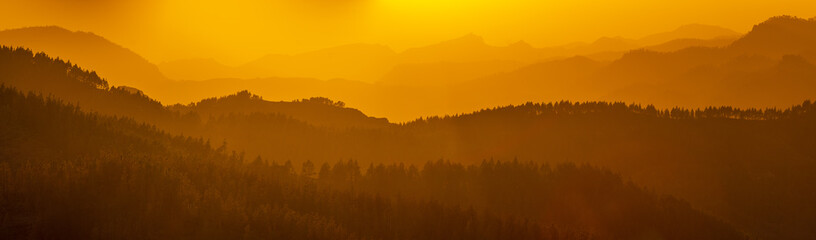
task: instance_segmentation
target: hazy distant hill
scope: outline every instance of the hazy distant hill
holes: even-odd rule
[[[252,78],[285,77],[315,78],[324,80],[340,78],[371,82],[375,81],[393,66],[397,54],[389,48],[381,45],[365,44],[351,44],[292,55],[270,54],[242,65],[236,66],[226,66],[212,60],[192,59],[166,62],[159,65],[162,71],[173,79],[182,80],[204,80],[220,78]]]
[[[401,64],[397,65],[380,79],[379,84],[404,86],[427,87],[434,87],[457,84],[482,77],[500,73],[513,71],[525,64],[513,61],[476,61],[474,62],[447,62],[423,63]]]
[[[0,44],[28,47],[36,51],[44,51],[97,71],[101,77],[112,79],[111,84],[132,86],[142,90],[166,104],[192,101],[203,96],[176,91],[167,91],[167,84],[172,84],[161,72],[176,80],[200,80],[218,78],[301,77],[323,79],[342,78],[367,82],[382,82],[391,85],[420,86],[434,86],[454,84],[513,70],[523,65],[555,57],[625,50],[639,47],[642,43],[675,37],[689,38],[727,35],[729,31],[701,25],[684,26],[677,30],[644,38],[653,40],[629,40],[618,38],[603,38],[590,45],[577,45],[547,48],[535,48],[523,42],[501,47],[487,45],[482,38],[472,34],[456,39],[432,45],[410,49],[402,53],[395,53],[386,47],[376,45],[354,44],[294,55],[270,55],[244,65],[235,67],[226,66],[212,60],[192,59],[166,62],[157,67],[135,53],[94,34],[82,32],[73,32],[57,27],[37,27],[0,31]],[[698,42],[686,42],[686,47]],[[246,88],[237,85],[236,89]],[[704,46],[711,45],[700,42]]]
[[[671,31],[653,34],[637,39],[632,39],[620,37],[603,37],[591,43],[575,43],[561,47],[560,52],[553,50],[558,55],[566,56],[583,55],[592,57],[593,59],[606,60],[610,61],[619,58],[624,52],[641,48],[659,48],[664,51],[671,47],[670,51],[678,50],[689,47],[701,47],[714,45],[718,45],[709,41],[717,39],[735,39],[742,35],[732,30],[716,26],[697,24],[688,24]]]
[[[815,70],[812,62],[816,59],[813,42],[816,42],[816,21],[786,17],[774,17],[754,27],[751,32],[724,48],[691,48],[669,53],[659,53],[648,51],[637,51],[626,54],[623,58],[613,63],[599,75],[597,82],[617,83],[621,89],[609,95],[609,99],[643,102],[650,102],[664,106],[676,105],[697,107],[709,104],[717,104],[747,107],[777,107],[792,104],[803,99],[809,99],[816,96],[816,81],[811,73]],[[671,90],[679,95],[664,97],[657,96],[649,97],[644,95]],[[636,89],[628,89],[637,86],[641,86]]]
[[[481,36],[469,34],[462,37],[426,46],[408,49],[400,54],[398,63],[415,63],[454,62],[504,61],[531,62],[539,59],[543,57],[537,49],[523,42],[501,47],[497,46],[488,45]]]
[[[517,61],[489,62],[440,62],[394,65],[393,70],[385,74],[387,84],[373,84],[353,80],[302,78],[223,78],[200,81],[170,82],[165,93],[146,93],[167,103],[189,103],[214,96],[223,96],[247,89],[269,100],[284,101],[320,96],[342,100],[351,106],[373,116],[387,117],[394,122],[404,122],[421,116],[440,115],[472,111],[497,105],[517,104],[527,101],[590,100],[617,100],[655,104],[661,107],[685,106],[690,107],[703,107],[711,104],[747,107],[785,107],[813,97],[812,82],[808,79],[814,59],[812,44],[807,44],[813,35],[812,20],[797,19],[789,17],[775,17],[761,24],[731,45],[727,45],[729,38],[699,39],[695,40],[684,38],[626,53],[619,59],[610,62],[593,60],[594,57],[546,60],[521,66]],[[521,43],[503,47],[488,46],[479,36],[468,36],[460,39],[411,51],[431,53],[433,49],[456,52],[448,49],[483,49],[472,54],[487,56],[498,52],[510,57],[515,49],[531,49],[529,45]],[[374,61],[380,56],[393,56],[389,50],[374,46],[358,46],[303,55],[302,59],[320,56],[346,56],[360,49],[371,52],[369,60]],[[704,37],[729,33],[714,31],[709,35],[699,34],[694,37]],[[782,62],[784,54],[799,55],[786,62]],[[216,62],[205,63],[207,67],[218,70]],[[762,50],[765,41],[772,41],[767,50]],[[582,45],[570,45],[563,48],[580,49]],[[768,101],[751,100],[753,95]],[[398,61],[401,54],[397,54],[393,61]],[[325,64],[332,65],[330,58]]]
[[[159,64],[162,71],[173,79],[186,80],[201,80],[217,78],[258,78],[281,77],[315,78],[324,80],[340,78],[371,83],[380,82],[391,85],[422,86],[449,85],[512,70],[520,66],[542,61],[579,55],[591,55],[594,59],[611,60],[619,58],[625,51],[660,44],[678,39],[694,39],[698,41],[685,41],[658,48],[676,50],[686,47],[697,46],[711,46],[719,43],[711,43],[707,39],[722,38],[735,38],[738,34],[730,30],[713,26],[695,24],[684,26],[669,32],[655,34],[639,39],[632,39],[603,37],[589,44],[580,43],[551,47],[536,48],[525,42],[521,41],[505,46],[488,45],[481,36],[472,34],[430,45],[411,48],[399,53],[381,45],[358,44],[346,45],[293,55],[271,54],[243,65],[233,67],[221,65],[209,60],[180,60]],[[490,62],[498,63],[493,66],[485,66]],[[463,69],[475,69],[470,72]]]
[[[125,85],[139,88],[151,94],[158,94],[161,89],[160,85],[168,81],[157,67],[129,49],[120,46],[92,33],[76,31],[71,31],[54,26],[46,27],[33,27],[0,31],[0,45],[5,45],[29,48],[36,52],[45,52],[52,56],[66,60],[97,72],[100,77],[107,79],[114,85]]]
[[[532,99],[550,101],[563,99],[580,100],[612,100],[655,104],[661,107],[685,106],[690,107],[704,107],[712,104],[745,107],[782,107],[816,97],[816,80],[813,76],[813,46],[815,30],[813,20],[798,19],[790,17],[774,17],[758,25],[749,33],[730,44],[728,39],[694,40],[701,46],[689,47],[671,51],[675,44],[685,46],[684,42],[693,40],[675,40],[664,44],[626,52],[621,58],[601,67],[562,74],[565,69],[580,68],[582,62],[564,62],[562,66],[552,68],[545,65],[532,65],[513,72],[493,76],[466,84],[468,90],[463,92],[503,92],[507,94],[480,94],[481,99],[494,99],[493,103],[510,104]]]
[[[678,51],[686,48],[695,47],[710,47],[712,48],[725,47],[729,45],[741,37],[735,36],[730,37],[726,36],[724,37],[720,37],[708,39],[697,39],[691,38],[677,39],[666,42],[660,44],[649,46],[644,47],[644,49],[660,52],[669,52]]]
[[[399,55],[398,62],[403,63],[396,66],[382,78],[381,82],[396,85],[419,86],[449,85],[506,72],[523,65],[579,55],[586,55],[594,59],[610,61],[620,58],[625,51],[641,48],[654,48],[663,51],[673,51],[688,47],[707,46],[725,46],[740,35],[732,30],[714,26],[693,24],[682,26],[672,31],[650,35],[640,39],[629,39],[618,37],[603,37],[589,44],[578,43],[561,46],[536,48],[522,41],[503,47],[492,46],[485,43],[482,37],[471,34],[455,39],[424,47],[409,49]],[[484,65],[491,61],[500,63],[492,67]],[[474,69],[469,72],[458,70],[466,68]]]
[[[712,104],[746,107],[785,107],[814,97],[812,81],[807,79],[814,58],[807,54],[811,45],[797,44],[796,36],[809,36],[804,32],[777,36],[760,27],[739,40],[739,44],[730,45],[731,39],[717,38],[706,40],[682,39],[623,53],[621,58],[610,62],[595,60],[591,57],[560,58],[519,66],[513,61],[494,64],[487,62],[444,62],[398,65],[389,73],[381,85],[349,80],[323,80],[303,78],[217,79],[199,82],[191,81],[177,83],[177,89],[188,89],[193,96],[187,96],[183,102],[187,103],[213,96],[221,96],[247,89],[270,100],[280,101],[321,96],[342,100],[351,106],[373,116],[387,117],[393,122],[403,122],[422,116],[440,115],[472,111],[497,105],[519,104],[528,101],[590,100],[615,100],[654,104],[660,107],[704,107]],[[753,39],[760,35],[778,42],[775,45],[788,45],[789,50],[774,50],[777,57],[759,55],[762,44]],[[783,18],[768,20],[794,23],[812,20]],[[784,54],[802,54],[801,58],[791,57],[788,62],[781,62]],[[471,37],[470,44],[480,47],[479,37]],[[810,31],[805,28],[794,28],[775,25],[783,29],[796,29]],[[796,59],[805,60],[800,64],[792,64]]]
[[[759,24],[755,25],[751,31],[743,37],[733,43],[729,50],[731,54],[753,54],[764,55],[776,58],[789,54],[802,55],[812,59],[816,59],[816,26],[816,18],[807,19],[803,19],[787,16],[777,16],[769,19]]]
[[[212,59],[184,59],[172,61],[164,62],[157,65],[161,72],[169,78],[177,80],[197,80],[234,77],[241,75],[235,68],[224,65]]]
[[[324,79],[340,78],[370,82],[376,79],[390,69],[393,64],[396,52],[385,46],[370,44],[351,44],[293,55],[281,55],[271,54],[238,67],[238,71],[243,73],[247,77],[306,77]],[[245,74],[254,74],[248,76]]]
[[[637,40],[638,44],[642,46],[648,46],[661,44],[679,39],[702,39],[733,38],[738,37],[742,34],[729,29],[716,26],[699,24],[687,24],[689,25],[684,25],[672,31],[668,32],[654,34],[641,38]]]

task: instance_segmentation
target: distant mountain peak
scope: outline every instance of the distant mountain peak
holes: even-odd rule
[[[613,50],[622,49],[626,49],[636,47],[635,41],[630,39],[622,38],[624,37],[602,37],[593,42],[591,45],[605,49]]]
[[[480,36],[473,33],[469,33],[461,37],[444,42],[442,43],[452,44],[450,43],[463,44],[485,44],[484,38]]]
[[[726,37],[733,37],[743,35],[731,29],[718,26],[695,23],[683,25],[671,31],[653,34],[642,38],[638,39],[640,45],[645,46],[661,44],[678,39],[710,39]]]
[[[697,31],[702,30],[715,30],[721,32],[734,32],[731,30],[723,27],[712,25],[703,24],[697,23],[693,23],[691,24],[686,24],[681,26],[674,30],[674,32],[679,32],[693,30]]]
[[[535,48],[527,42],[523,40],[521,40],[509,45],[508,47],[512,48],[523,49],[530,49]]]

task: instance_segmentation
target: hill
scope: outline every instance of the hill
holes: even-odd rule
[[[176,116],[167,110],[158,102],[146,96],[139,89],[112,86],[95,72],[87,71],[75,64],[58,59],[54,59],[41,52],[36,54],[27,49],[2,46],[0,50],[0,83],[17,88],[22,91],[33,92],[40,94],[57,96],[67,103],[80,105],[87,110],[110,115],[125,116],[155,124],[170,124]]]
[[[465,82],[487,76],[515,70],[524,64],[512,61],[483,61],[481,62],[447,62],[425,63],[401,64],[397,65],[382,77],[378,83],[379,84],[398,86],[429,87],[435,87],[459,84]]]
[[[345,108],[344,102],[335,102],[329,99],[317,97],[289,102],[275,102],[265,101],[260,97],[245,90],[225,97],[203,99],[199,102],[186,105],[174,105],[169,108],[183,113],[195,113],[204,118],[216,117],[221,115],[263,113],[272,113],[284,115],[318,126],[345,128],[355,127],[359,128],[384,127],[389,125],[387,119],[368,117],[357,109]]]
[[[209,118],[221,115],[258,113],[277,114],[292,118],[310,125],[341,128],[358,127],[374,127],[388,125],[387,120],[368,117],[358,110],[344,107],[343,102],[334,102],[325,98],[312,98],[294,102],[269,102],[245,92],[226,97],[206,99],[194,104],[165,107],[160,103],[144,94],[141,90],[135,88],[110,86],[108,82],[100,77],[94,72],[87,71],[74,64],[57,59],[53,59],[43,53],[34,54],[30,50],[19,48],[0,47],[0,83],[22,90],[46,95],[57,96],[68,103],[78,105],[89,111],[112,115],[134,118],[139,121],[151,123],[174,133],[195,133],[197,127]],[[168,86],[184,88],[178,82]]]
[[[754,26],[750,32],[740,39],[733,43],[729,49],[731,54],[755,54],[778,58],[789,54],[806,56],[810,59],[816,59],[816,47],[812,44],[816,39],[816,18],[804,19],[788,16],[774,17]]]
[[[240,75],[235,68],[224,65],[212,59],[184,59],[172,61],[164,62],[157,65],[161,72],[169,78],[179,80],[198,80],[235,77]]]
[[[679,27],[673,31],[649,35],[639,39],[638,40],[639,45],[644,46],[657,45],[680,39],[699,39],[703,40],[710,39],[733,38],[743,35],[730,29],[710,25],[698,24],[687,24]]]
[[[112,79],[111,84],[131,86],[141,89],[150,94],[156,95],[164,93],[162,87],[169,80],[161,73],[157,67],[132,51],[95,34],[87,32],[73,31],[54,26],[46,27],[32,27],[0,31],[0,45],[29,48],[36,52],[46,52],[55,57],[69,60],[74,63],[95,70],[101,78]]]
[[[219,78],[313,78],[323,80],[339,78],[370,83],[380,82],[391,85],[424,86],[448,85],[512,70],[520,66],[534,63],[540,61],[583,55],[608,54],[603,60],[613,60],[619,58],[623,52],[638,48],[661,44],[678,39],[694,39],[698,41],[685,41],[661,48],[665,49],[671,47],[709,46],[717,43],[710,43],[705,40],[720,38],[735,38],[738,34],[730,30],[712,26],[695,24],[683,26],[675,30],[648,36],[641,39],[610,38],[605,36],[590,44],[575,44],[551,47],[537,48],[523,41],[503,46],[494,46],[486,43],[481,36],[471,34],[434,44],[412,48],[398,53],[384,46],[367,44],[351,44],[292,55],[270,54],[240,66],[225,66],[209,60],[193,59],[174,61],[160,64],[161,71],[173,79],[198,81]],[[456,69],[479,69],[476,73]],[[499,65],[485,67],[491,62]],[[453,71],[438,71],[447,68]]]
[[[369,44],[350,44],[293,55],[281,55],[271,54],[238,67],[239,71],[254,75],[245,77],[306,77],[324,79],[342,78],[367,82],[373,82],[383,74],[392,66],[396,53],[386,46]]]

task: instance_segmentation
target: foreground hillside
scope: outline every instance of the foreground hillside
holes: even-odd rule
[[[695,210],[682,201],[649,193],[621,180],[619,176],[592,167],[569,165],[550,166],[527,163],[488,162],[469,166],[440,162],[426,164],[420,169],[413,166],[396,165],[369,167],[364,175],[356,162],[341,162],[331,166],[324,163],[315,179],[315,167],[305,163],[300,174],[295,173],[291,164],[270,163],[260,158],[246,164],[241,154],[228,154],[223,147],[214,149],[202,140],[168,135],[150,126],[127,119],[90,114],[56,100],[32,94],[25,95],[3,85],[0,89],[0,131],[0,180],[0,237],[11,238],[51,239],[56,238],[89,239],[133,238],[258,239],[612,239],[652,238],[669,239],[741,239],[742,235],[728,225]]]

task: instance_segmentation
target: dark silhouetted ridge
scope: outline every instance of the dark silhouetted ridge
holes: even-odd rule
[[[170,108],[183,112],[195,112],[206,118],[222,115],[237,114],[266,113],[282,114],[314,125],[321,126],[345,128],[354,127],[384,127],[389,125],[388,120],[369,117],[356,109],[346,108],[343,102],[336,102],[326,98],[317,97],[289,102],[277,102],[265,101],[260,97],[245,90],[225,97],[211,98],[187,105],[175,105]]]
[[[84,67],[96,70],[102,78],[113,79],[112,84],[131,86],[146,90],[149,94],[164,94],[162,87],[168,81],[159,71],[157,67],[132,51],[109,41],[104,38],[89,32],[70,31],[56,26],[32,27],[0,31],[0,45],[4,45],[28,48],[36,52],[46,52],[51,56],[69,60]]]

